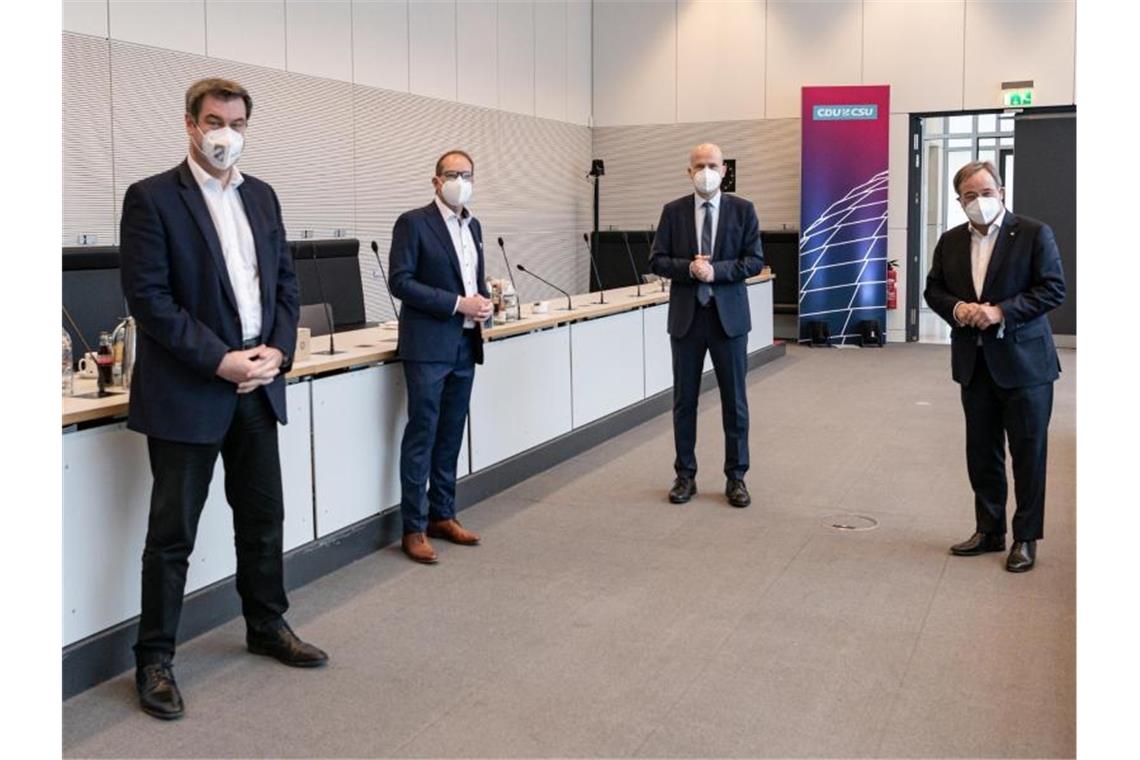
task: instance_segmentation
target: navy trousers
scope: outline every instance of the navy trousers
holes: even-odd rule
[[[698,399],[706,350],[711,354],[720,393],[725,444],[724,472],[728,479],[743,479],[749,467],[748,431],[749,419],[745,380],[747,368],[747,333],[731,338],[724,333],[714,302],[708,307],[697,307],[689,331],[681,338],[671,337],[674,386],[673,393],[673,421],[676,455],[674,466],[678,475],[694,477],[698,468],[695,453]]]
[[[1012,460],[1016,502],[1016,511],[1012,521],[1014,541],[1028,541],[1042,539],[1046,478],[1047,437],[1053,398],[1053,382],[1006,390],[995,384],[989,372],[983,353],[979,347],[974,373],[969,384],[962,387],[961,395],[966,421],[967,462],[970,481],[975,494],[976,530],[986,533],[1005,535],[1007,490],[1005,451],[1007,438]]]
[[[401,487],[401,511],[404,534],[425,532],[428,520],[449,519],[455,517],[455,495],[457,460],[462,444],[475,370],[472,341],[480,339],[477,331],[464,331],[464,339],[459,342],[455,359],[451,362],[403,361],[407,391],[409,419],[402,438],[400,467]]]

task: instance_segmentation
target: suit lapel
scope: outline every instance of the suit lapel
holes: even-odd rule
[[[456,250],[449,231],[438,206],[434,200],[426,208],[426,213],[429,225],[433,230],[441,243],[447,251],[451,252],[449,258],[453,268],[461,283],[463,280],[458,251]]]
[[[716,234],[715,236],[713,258],[714,260],[722,258],[721,254],[723,241],[727,225],[729,210],[729,203],[726,195],[722,191],[719,203]]]
[[[685,212],[683,215],[683,226],[691,253],[689,258],[695,258],[699,252],[699,242],[697,239],[695,223],[695,196],[690,194],[684,206]]]
[[[254,241],[257,263],[264,326],[270,324],[268,320],[270,310],[276,302],[273,293],[276,287],[275,279],[276,269],[275,257],[277,252],[270,247],[269,232],[263,225],[263,216],[259,213],[260,209],[253,192],[247,192],[248,182],[243,182],[237,189],[241,199]]]
[[[973,276],[972,247],[972,233],[970,227],[968,222],[961,227],[960,241],[958,245],[959,255],[953,259],[959,270],[959,275],[968,286],[968,293],[972,295],[970,302],[975,303],[980,301],[979,295],[976,291]]]
[[[186,161],[179,166],[179,174],[181,185],[180,194],[206,241],[211,257],[218,272],[223,291],[236,313],[237,304],[216,229],[202,193]]]
[[[1019,231],[1018,221],[1011,212],[1007,211],[997,236],[987,269],[981,294],[978,294],[980,302],[983,295],[991,289],[993,282]]]

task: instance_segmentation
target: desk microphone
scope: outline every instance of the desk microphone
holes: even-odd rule
[[[635,296],[630,296],[639,298],[642,296],[641,289],[641,277],[637,269],[631,249],[627,232],[623,230],[622,234],[632,270],[635,276],[635,280],[637,285],[637,291]]]
[[[387,290],[395,319],[398,321],[399,314],[390,289],[390,284],[383,266],[378,250],[378,244],[374,239],[371,243],[371,249],[374,254]]]
[[[587,249],[594,274],[600,290],[600,300],[596,304],[605,304],[605,290],[600,277],[600,271],[595,260],[588,233],[583,233],[583,239]]]
[[[518,315],[518,319],[522,321],[521,305],[522,301],[521,294],[513,276],[513,272],[505,252],[504,237],[498,236],[497,241],[503,256],[511,283],[516,292],[516,296]]]
[[[528,270],[521,264],[515,266],[520,271],[526,273],[553,288],[567,297],[567,307],[559,310],[573,311],[573,308],[570,294],[556,285],[536,274]]]
[[[655,232],[651,224],[650,230],[645,232],[645,236],[650,252],[651,257],[652,255],[652,250],[655,239]],[[662,277],[659,277],[661,292],[666,292],[666,278]]]
[[[319,266],[315,241],[310,243],[311,258],[316,274],[318,286],[318,293],[322,303],[326,317],[326,321],[329,328],[329,349],[325,351],[312,352],[317,354],[332,355],[339,353],[344,353],[344,351],[336,351],[335,346],[334,335],[335,329],[333,321],[331,306],[326,298]]]

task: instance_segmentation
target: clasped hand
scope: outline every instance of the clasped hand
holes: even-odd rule
[[[986,303],[964,303],[957,305],[954,316],[961,323],[982,330],[1001,323],[1005,319],[1001,307]]]
[[[714,278],[714,271],[708,255],[704,254],[698,254],[690,264],[689,270],[691,277],[705,283],[711,283]]]
[[[467,317],[475,321],[480,322],[485,321],[492,313],[493,305],[491,300],[486,298],[479,294],[460,298],[457,311]]]
[[[262,344],[250,349],[229,351],[224,356],[215,374],[237,386],[237,393],[242,394],[248,393],[261,386],[269,384],[279,373],[285,356],[279,349]]]

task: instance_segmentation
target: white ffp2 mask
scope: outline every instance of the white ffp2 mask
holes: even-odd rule
[[[709,168],[704,168],[693,175],[693,181],[695,186],[698,191],[706,195],[712,194],[721,186],[722,180],[722,176],[717,170]]]
[[[964,210],[970,221],[977,225],[989,225],[998,217],[1002,208],[1002,202],[999,198],[991,196],[979,196],[966,205]]]
[[[460,177],[448,180],[443,183],[441,190],[441,195],[448,204],[454,207],[458,207],[466,205],[470,200],[473,194],[473,184],[469,181]]]
[[[227,126],[205,132],[199,131],[202,136],[202,144],[199,150],[210,164],[221,171],[225,171],[232,167],[240,158],[244,144],[243,134]]]

